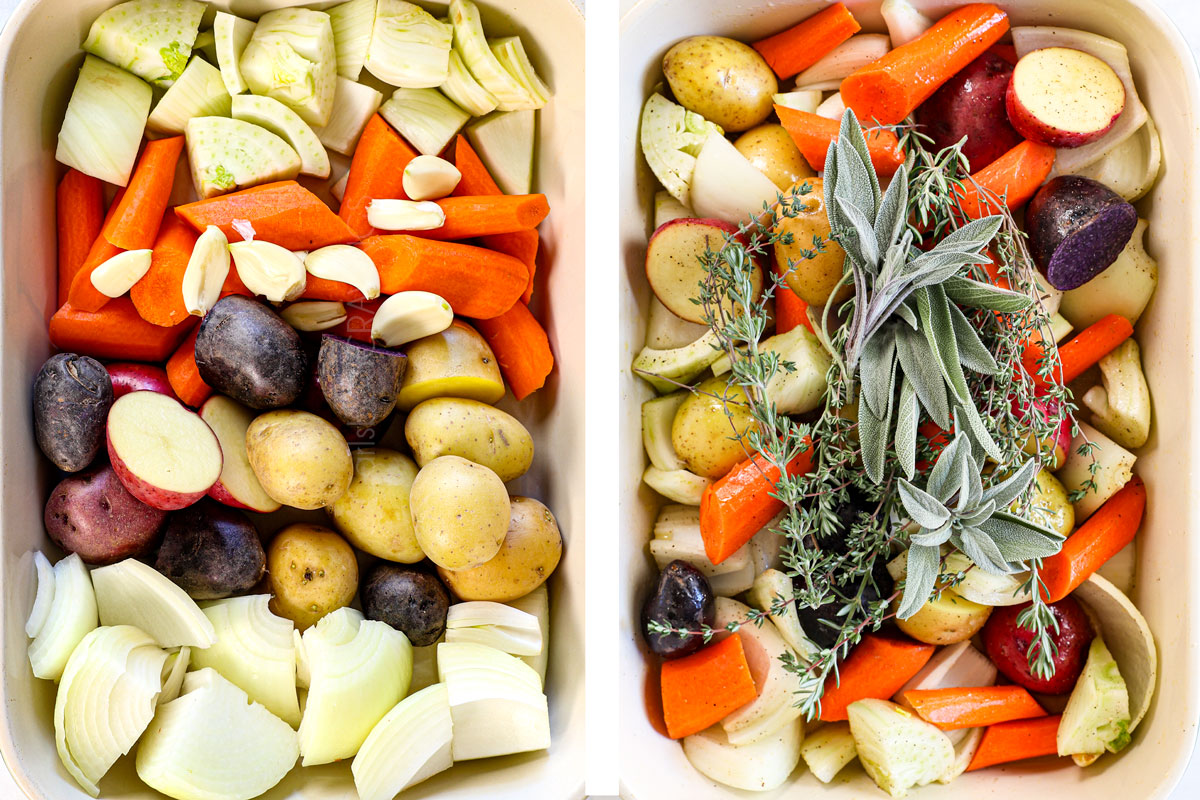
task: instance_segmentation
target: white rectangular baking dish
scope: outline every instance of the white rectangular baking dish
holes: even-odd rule
[[[0,750],[19,787],[33,800],[65,800],[88,797],[68,776],[55,751],[52,724],[53,684],[32,678],[23,628],[34,591],[31,551],[49,546],[42,527],[42,503],[52,477],[33,440],[31,422],[31,380],[50,351],[45,324],[54,310],[55,245],[54,188],[59,173],[53,158],[57,131],[81,56],[80,46],[94,17],[116,0],[27,0],[14,12],[0,38],[0,161],[5,184],[0,200],[0,309],[0,456],[4,459],[0,500]],[[535,66],[556,93],[540,115],[537,188],[548,196],[553,211],[541,228],[546,268],[538,277],[535,309],[546,323],[558,364],[547,388],[516,410],[532,433],[540,453],[531,472],[517,489],[543,500],[555,513],[567,543],[563,561],[551,585],[552,631],[548,685],[553,743],[551,751],[462,764],[405,793],[405,798],[540,798],[570,800],[583,797],[584,621],[584,332],[583,271],[561,265],[583,264],[584,205],[584,20],[572,0],[479,0],[486,28],[493,35],[521,34]],[[347,764],[293,771],[267,799],[343,800],[355,796]],[[139,782],[127,757],[100,784],[102,798],[160,797]],[[227,0],[212,5],[247,16],[300,2],[293,0]]]
[[[1010,13],[1014,24],[1046,24],[1079,28],[1115,38],[1127,46],[1140,92],[1160,129],[1165,165],[1156,189],[1138,208],[1150,221],[1147,246],[1160,264],[1160,287],[1137,328],[1154,403],[1154,433],[1137,466],[1151,492],[1147,517],[1137,540],[1139,571],[1133,599],[1153,627],[1160,653],[1160,684],[1155,702],[1128,751],[1088,769],[1053,769],[1040,761],[966,774],[950,786],[915,790],[911,796],[1075,798],[1117,797],[1143,800],[1166,797],[1182,775],[1193,747],[1200,704],[1200,620],[1196,574],[1200,550],[1196,540],[1198,431],[1196,374],[1198,319],[1195,265],[1200,259],[1200,209],[1193,195],[1197,188],[1200,84],[1192,54],[1181,35],[1163,13],[1147,0],[992,0]],[[639,108],[653,85],[662,80],[660,60],[671,44],[690,35],[717,34],[751,41],[782,30],[829,4],[820,0],[641,0],[622,18],[620,55],[621,269],[621,443],[620,552],[621,790],[624,798],[650,800],[666,797],[756,797],[714,784],[689,766],[678,744],[656,733],[647,722],[643,697],[645,665],[636,618],[655,571],[645,549],[655,506],[654,494],[638,484],[646,460],[641,445],[639,404],[652,393],[627,367],[644,341],[648,291],[643,264],[654,181],[638,150]],[[884,797],[856,765],[825,788],[808,773],[764,797],[809,795],[826,799]],[[876,0],[845,0],[865,30],[885,31]],[[914,5],[934,19],[964,3],[960,0],[914,0]]]

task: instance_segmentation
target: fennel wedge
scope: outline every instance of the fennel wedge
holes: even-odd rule
[[[187,122],[194,117],[207,116],[229,116],[231,108],[231,98],[219,70],[200,57],[193,57],[184,71],[156,104],[147,121],[149,130],[164,134],[181,134],[185,131]]]
[[[231,109],[233,118],[249,122],[265,129],[286,141],[299,156],[301,160],[300,174],[321,178],[328,178],[330,170],[329,156],[317,135],[301,117],[281,102],[272,98],[250,95],[240,95],[232,99]]]
[[[274,98],[288,106],[310,125],[320,126],[328,123],[333,107],[336,84],[337,62],[333,33],[329,15],[323,12],[299,8],[287,8],[266,13],[260,18],[239,62],[240,72],[253,93]]]
[[[152,92],[150,86],[137,77],[90,54],[85,58],[69,101],[58,139],[55,157],[57,161],[95,178],[120,186],[127,184],[135,162],[151,106]]]
[[[452,29],[450,25],[441,22],[419,6],[402,0],[377,0],[374,25],[364,66],[372,75],[393,86],[416,89],[438,87],[445,82],[449,74],[449,55],[451,51]]]
[[[159,87],[169,87],[181,76],[189,60],[207,4],[193,0],[131,0],[110,8],[95,20],[83,45],[84,50],[122,68]]]

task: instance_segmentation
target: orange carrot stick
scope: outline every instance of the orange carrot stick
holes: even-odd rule
[[[339,213],[342,220],[361,238],[377,233],[367,220],[367,209],[372,199],[408,199],[402,185],[403,172],[408,163],[419,154],[377,113],[368,122],[355,149]]]
[[[847,708],[853,702],[868,698],[885,699],[891,697],[928,662],[936,647],[909,639],[875,634],[866,634],[839,667],[837,675],[830,675],[826,682],[822,698],[820,719],[824,721],[848,720]]]
[[[105,216],[103,190],[103,182],[72,168],[68,170],[56,189],[56,210],[58,257],[58,304],[63,304],[66,300],[73,277],[82,266],[102,229]]]
[[[493,350],[506,383],[515,398],[520,401],[543,386],[554,366],[554,359],[545,330],[524,304],[518,301],[509,310],[497,317],[475,321],[475,326]]]
[[[183,135],[147,142],[138,161],[127,188],[103,229],[103,234],[110,243],[125,250],[148,249],[153,246],[172,191],[177,165],[184,143]]]
[[[776,333],[781,334],[792,330],[802,325],[812,331],[812,325],[807,315],[808,304],[795,293],[787,284],[783,283],[777,286],[775,293],[775,315]],[[780,267],[776,265],[774,269],[777,276],[781,273]]]
[[[775,109],[781,123],[805,158],[814,169],[823,170],[828,149],[838,137],[840,121],[775,104]],[[891,176],[905,160],[905,153],[900,149],[897,137],[886,129],[864,129],[869,154],[877,173],[882,176]]]
[[[844,4],[840,2],[806,19],[792,28],[752,44],[781,80],[790,78],[811,66],[862,28]]]
[[[980,189],[986,189],[998,198],[1004,198],[1005,205],[1011,210],[1017,209],[1029,201],[1049,174],[1055,161],[1055,148],[1039,143],[1027,141],[1020,143],[983,169],[971,176],[975,184],[966,181],[957,192],[961,209],[968,219],[977,219],[994,212],[980,197]]]
[[[436,201],[445,214],[445,222],[440,228],[414,233],[424,238],[443,240],[457,240],[473,238],[488,235],[512,233],[534,229],[547,215],[550,209],[543,194],[526,195],[472,196],[449,197]]]
[[[256,239],[268,241],[291,250],[310,250],[334,244],[354,243],[359,237],[314,194],[294,181],[279,181],[176,207],[175,212],[201,234],[210,224],[219,227],[231,242],[239,242],[244,238],[232,225],[235,220],[247,221],[253,227]]]
[[[727,474],[707,487],[702,496],[700,511],[700,526],[707,557],[715,564],[720,564],[745,544],[783,508],[784,504],[775,497],[775,485],[780,477],[779,469],[759,453],[736,466]],[[789,476],[794,477],[808,472],[812,466],[812,448],[810,443],[806,450],[791,460],[787,466]]]
[[[974,3],[961,7],[942,18],[917,38],[892,50],[881,58],[857,70],[842,81],[840,89],[842,98],[864,124],[871,119],[885,125],[899,123],[943,84],[999,40],[1009,29],[1008,16],[992,3]]]
[[[994,765],[1043,756],[1057,754],[1057,732],[1062,715],[1057,715],[1001,723],[987,727],[966,772]]]
[[[1044,560],[1039,574],[1044,583],[1047,602],[1057,602],[1071,593],[1106,562],[1135,538],[1143,518],[1146,502],[1146,488],[1140,476],[1133,476],[1125,486],[1110,498],[1067,539],[1058,553]]]
[[[1046,716],[1046,712],[1024,688],[1013,685],[967,688],[953,688],[922,690],[911,690],[904,693],[903,698],[921,718],[944,731],[975,727],[983,727],[1008,721]]]
[[[177,397],[185,404],[197,409],[213,392],[212,388],[201,378],[195,358],[195,343],[199,330],[198,326],[167,361],[166,370],[169,382]]]
[[[661,671],[662,706],[669,738],[680,739],[706,729],[737,709],[756,699],[756,689],[742,645],[740,634],[734,633],[688,656],[663,662]]]
[[[82,266],[75,274],[68,293],[68,304],[77,311],[96,312],[103,308],[111,299],[94,287],[91,281],[91,275],[94,269],[111,258],[125,251],[111,244],[102,234],[95,241]]]
[[[69,303],[60,308],[50,320],[49,333],[51,343],[59,349],[99,358],[151,362],[160,362],[168,358],[198,321],[197,317],[191,317],[175,327],[166,328],[148,323],[140,317],[128,296],[114,299],[96,313],[74,309]]]
[[[177,325],[189,316],[182,294],[182,281],[193,249],[198,238],[198,234],[169,209],[165,215],[154,247],[150,270],[131,289],[130,296],[139,314],[148,322],[165,327]]]
[[[524,230],[511,233],[491,235],[481,237],[481,243],[485,248],[517,258],[526,266],[529,274],[526,288],[521,298],[522,302],[528,304],[532,297],[536,268],[536,259],[540,244],[540,236],[536,230]]]
[[[331,301],[346,303],[365,302],[365,296],[352,285],[343,282],[307,275],[305,288],[301,296],[303,299]]]
[[[1108,314],[1058,348],[1062,369],[1050,377],[1064,385],[1074,380],[1132,335],[1133,329],[1129,321],[1118,314]],[[1037,359],[1042,353],[1040,343],[1031,350],[1032,358],[1024,361],[1024,367],[1038,385],[1046,385],[1047,381],[1037,371]]]
[[[362,248],[375,263],[379,271],[382,294],[390,294],[408,290],[422,290],[435,293],[447,300],[456,314],[477,319],[488,319],[501,315],[518,301],[527,284],[527,269],[517,259],[481,248],[463,244],[430,240],[408,235],[370,236],[361,243]]]

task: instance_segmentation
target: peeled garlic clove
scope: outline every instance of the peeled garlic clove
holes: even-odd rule
[[[368,221],[373,227],[383,230],[398,230],[411,231],[432,230],[442,227],[445,222],[445,213],[435,202],[392,199],[373,199],[367,209]]]
[[[436,294],[422,291],[405,291],[390,296],[379,307],[372,321],[372,339],[389,347],[395,347],[446,330],[453,321],[453,311],[449,303]]]
[[[90,275],[91,282],[95,289],[110,298],[120,297],[129,291],[150,269],[152,258],[152,249],[142,249],[122,252],[97,266]]]
[[[230,258],[227,238],[220,228],[209,225],[197,240],[187,265],[182,281],[182,292],[185,306],[189,314],[204,316],[217,301],[230,269]]]
[[[306,283],[305,264],[289,250],[273,243],[256,240],[230,243],[228,249],[236,263],[239,276],[248,289],[272,302],[280,302],[298,297],[304,290]]]
[[[281,316],[290,326],[299,331],[311,332],[322,331],[336,326],[348,319],[344,305],[340,302],[320,301],[306,301],[292,304],[281,310]]]
[[[402,183],[403,189],[408,198],[415,201],[434,200],[449,196],[457,186],[461,178],[461,172],[451,163],[439,157],[431,155],[420,155],[410,161],[403,170]]]
[[[347,245],[330,245],[308,253],[304,260],[304,268],[315,277],[346,283],[356,287],[368,301],[380,295],[380,279],[378,271],[372,259],[360,249]]]

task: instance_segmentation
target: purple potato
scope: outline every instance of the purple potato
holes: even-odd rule
[[[330,335],[324,335],[318,359],[317,381],[327,403],[340,420],[351,427],[370,428],[385,420],[393,411],[407,362],[406,356],[400,352]]]
[[[205,498],[190,507],[173,513],[170,518],[155,563],[156,569],[170,579],[196,600],[219,599],[250,591],[264,576],[266,565],[266,556],[256,529],[245,514]]]
[[[281,408],[291,405],[299,398],[307,379],[307,360],[299,334],[276,313],[258,301],[237,295],[231,295],[220,299],[203,319],[195,343],[195,359],[201,378],[216,390],[251,408],[261,410]]]
[[[1023,141],[1023,137],[1015,130],[1009,121],[1006,108],[1006,96],[1014,66],[991,51],[984,53],[944,84],[914,112],[922,132],[933,138],[931,149],[937,151],[955,144],[966,136],[962,151],[969,161],[972,172],[977,172]]]
[[[166,521],[166,512],[148,506],[129,493],[110,466],[106,466],[64,479],[53,489],[45,507],[44,522],[49,537],[64,550],[78,554],[87,564],[104,565],[145,554],[151,549]]]
[[[114,400],[112,382],[106,369],[95,359],[70,353],[62,353],[51,357],[42,366],[34,382],[34,422],[36,439],[43,452],[58,468],[66,472],[78,472],[91,464],[105,441],[105,425],[108,412]]]
[[[1028,206],[1026,212],[1026,229],[1029,239],[1029,248],[1035,262],[1053,287],[1065,291],[1079,287],[1110,266],[1127,244],[1137,223],[1137,213],[1133,206],[1103,184],[1086,177],[1064,175],[1053,179],[1041,187]]]
[[[696,567],[682,560],[675,560],[668,564],[661,572],[654,591],[643,606],[641,621],[642,633],[651,651],[665,658],[677,658],[696,652],[704,645],[703,636],[653,633],[648,627],[651,621],[673,628],[699,632],[703,626],[712,626],[716,620],[715,595],[707,579]]]
[[[362,608],[367,619],[379,620],[404,633],[415,648],[435,644],[445,631],[450,600],[449,593],[438,577],[427,572],[408,566],[382,562],[370,572],[361,590]]]

